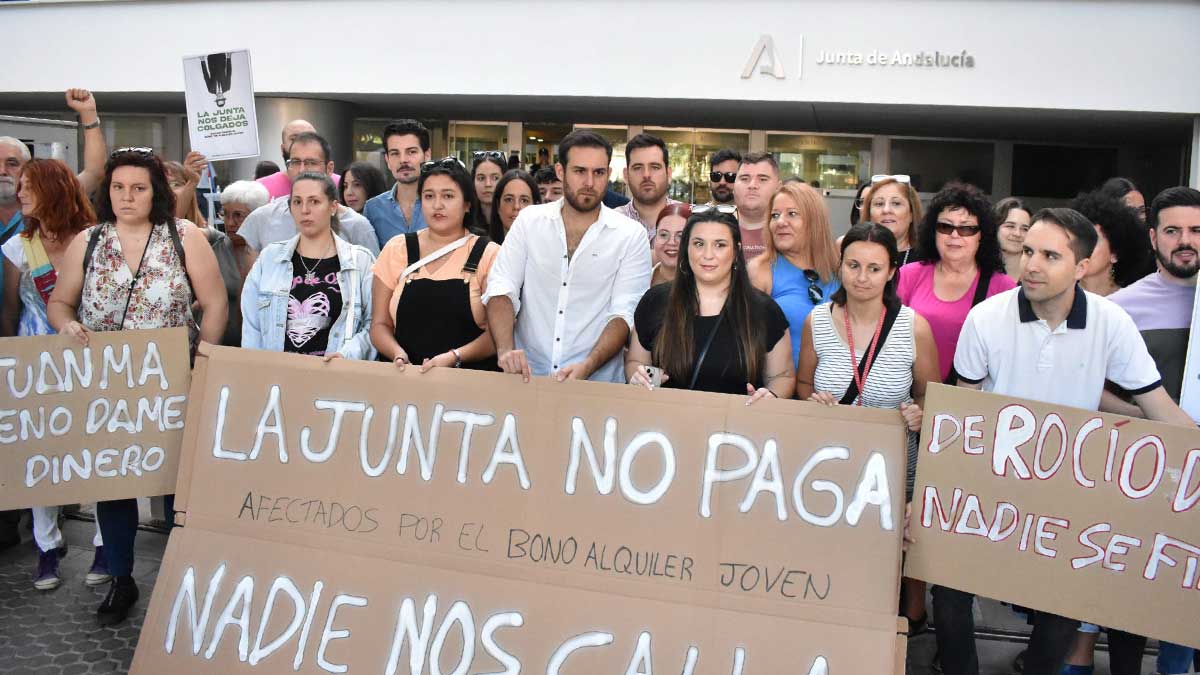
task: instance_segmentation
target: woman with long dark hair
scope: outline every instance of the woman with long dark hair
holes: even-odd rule
[[[490,231],[493,223],[498,220],[496,206],[493,200],[497,194],[497,187],[504,174],[509,170],[506,156],[500,151],[474,151],[472,159],[471,175],[476,196],[480,206],[480,210],[476,219],[485,232]]]
[[[361,161],[352,163],[343,171],[340,184],[338,188],[338,201],[345,206],[361,214],[368,200],[387,191],[387,185],[382,171],[376,166],[370,163]]]
[[[765,397],[792,398],[795,383],[787,318],[774,300],[751,285],[742,251],[738,222],[730,215],[711,210],[690,216],[682,235],[686,255],[680,255],[675,281],[654,286],[644,295],[635,312],[634,329],[626,355],[626,378],[629,383],[652,388],[659,368],[663,386],[710,392],[751,395],[748,404]]]
[[[97,214],[100,223],[77,234],[68,248],[55,287],[47,304],[49,321],[56,330],[87,346],[91,332],[149,329],[188,326],[193,350],[199,339],[216,345],[221,340],[228,314],[226,293],[215,255],[203,234],[192,223],[174,218],[175,202],[162,161],[148,148],[119,148],[110,155],[98,195]],[[140,595],[132,576],[133,547],[138,524],[138,508],[135,498],[98,502],[97,513],[113,582],[96,615],[101,625],[112,625],[123,621]],[[193,300],[198,303],[203,316],[198,327],[192,313]],[[173,509],[173,498],[168,498],[168,513]]]
[[[998,228],[998,240],[1002,255],[1005,273],[1015,280],[1019,278],[1024,238],[1031,225],[1032,210],[1018,197],[1008,197],[997,202],[993,209],[993,215]]]
[[[419,366],[422,373],[435,366],[498,370],[495,345],[488,329],[486,310],[481,300],[493,262],[501,247],[477,233],[476,216],[480,210],[470,174],[455,157],[423,163],[417,187],[426,229],[393,238],[385,246],[374,269],[374,307],[371,337],[381,356],[401,368],[410,364]]]
[[[922,260],[900,267],[897,289],[900,299],[928,321],[938,348],[940,380],[953,384],[957,377],[951,377],[955,348],[969,309],[986,298],[1015,287],[1015,281],[1005,274],[992,206],[977,187],[952,181],[933,197],[918,233],[918,252]]]
[[[489,236],[494,243],[502,244],[507,233],[511,228],[519,212],[528,206],[542,203],[540,193],[532,176],[527,172],[520,169],[513,169],[505,173],[496,186],[494,191],[497,217],[493,218],[488,229]]]
[[[25,337],[55,334],[47,318],[47,303],[57,281],[57,270],[62,267],[68,246],[76,235],[95,222],[95,214],[75,174],[61,161],[49,159],[32,159],[23,166],[18,183],[18,198],[25,225],[21,234],[11,237],[2,247],[4,282],[3,310],[0,314],[0,335]],[[33,533],[39,556],[33,583],[38,590],[50,590],[60,585],[59,561],[66,553],[66,543],[58,524],[60,506],[32,507]],[[97,586],[111,580],[104,555],[99,525],[92,541],[95,549],[92,566],[84,579],[88,586]]]

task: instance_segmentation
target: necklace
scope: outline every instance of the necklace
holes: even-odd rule
[[[318,282],[315,272],[321,263],[327,256],[323,256],[316,259],[316,264],[310,269],[305,262],[305,256],[299,253],[299,248],[297,245],[297,255],[300,261],[301,265],[305,272],[304,279],[304,283],[307,285],[316,285]],[[325,252],[328,252],[329,248],[325,248]]]
[[[911,247],[905,250],[903,258],[899,266],[901,267],[907,264],[910,255],[912,251]]]
[[[865,358],[865,365],[861,374],[854,362],[856,355],[848,305],[843,306],[846,336],[850,352],[850,357],[854,381],[858,389],[858,395],[855,400],[855,405],[862,406],[862,400],[865,393],[865,383],[869,375],[873,360],[877,352],[878,344],[886,313],[886,307],[881,310],[873,338],[869,344]]]

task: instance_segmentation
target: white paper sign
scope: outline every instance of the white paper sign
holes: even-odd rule
[[[249,50],[241,50],[188,57],[183,60],[186,104],[191,148],[203,154],[211,161],[259,156],[260,150],[254,101],[254,92]]]
[[[1200,425],[1200,337],[1200,308],[1200,302],[1194,305],[1189,337],[1188,349],[1180,398],[1180,407],[1194,419]],[[1198,285],[1196,298],[1200,300],[1200,285]]]

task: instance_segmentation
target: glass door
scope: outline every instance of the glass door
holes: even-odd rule
[[[661,137],[668,147],[668,156],[671,172],[671,178],[668,196],[674,199],[690,203],[706,203],[709,199],[709,158],[720,149],[732,148],[744,154],[749,146],[749,131],[683,128],[647,127],[645,132]]]

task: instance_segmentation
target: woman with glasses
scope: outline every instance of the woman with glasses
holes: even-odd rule
[[[110,155],[97,199],[98,224],[77,234],[68,248],[46,309],[52,328],[87,346],[91,332],[147,329],[189,326],[193,351],[198,339],[217,344],[224,331],[228,309],[225,291],[213,251],[195,225],[175,218],[175,202],[162,161],[148,148],[120,148]],[[113,582],[97,613],[100,625],[112,625],[123,621],[140,594],[132,577],[134,540],[138,524],[138,507],[135,498],[97,503],[97,513]],[[197,329],[192,311],[193,300],[197,301],[203,317]],[[168,497],[168,513],[173,509],[173,499]]]
[[[922,220],[922,210],[919,195],[913,187],[909,175],[876,175],[872,177],[870,186],[862,197],[861,220],[880,224],[891,230],[896,238],[898,250],[900,255],[899,266],[918,261],[923,253],[916,244],[917,237],[916,224]]]
[[[749,262],[749,275],[756,288],[770,295],[784,312],[790,327],[793,364],[798,362],[805,320],[814,307],[827,301],[840,285],[837,278],[838,254],[831,229],[827,207],[821,194],[807,184],[784,184],[770,201],[764,254]]]
[[[271,198],[265,187],[255,181],[237,181],[224,188],[220,194],[225,231],[230,241],[242,280],[247,276],[253,264],[256,254],[238,233],[247,216],[256,209],[266,205]]]
[[[677,273],[680,247],[683,229],[693,212],[691,205],[680,203],[665,206],[659,213],[656,219],[655,236],[651,241],[652,249],[652,273],[651,286],[673,281]]]
[[[436,366],[498,371],[495,346],[487,326],[486,311],[481,299],[491,267],[501,247],[475,232],[480,208],[471,176],[457,159],[450,157],[422,164],[417,190],[427,228],[391,239],[382,252],[374,270],[374,289],[377,299],[371,337],[381,356],[401,368],[411,364],[418,365],[423,373]]]
[[[75,174],[61,161],[49,159],[32,159],[22,167],[18,184],[18,199],[25,225],[21,233],[10,238],[2,246],[4,283],[3,309],[0,313],[0,337],[54,335],[47,317],[47,304],[70,243],[77,234],[95,222],[95,214]],[[67,552],[66,542],[58,524],[60,506],[32,507],[33,533],[39,556],[33,583],[37,590],[50,590],[60,586],[59,561]],[[98,524],[93,541],[95,549],[93,563],[85,578],[87,586],[97,586],[110,580]]]
[[[292,183],[288,205],[298,233],[288,240],[271,243],[263,249],[246,280],[241,297],[243,347],[318,356],[327,361],[337,358],[366,360],[376,357],[369,335],[372,312],[372,288],[370,271],[375,258],[367,248],[352,244],[339,236],[337,189],[328,174],[304,171]]]
[[[503,176],[508,170],[507,159],[502,151],[474,151],[471,175],[475,191],[480,207],[479,215],[476,219],[483,232],[490,231],[493,221],[498,220],[494,203],[494,198],[497,186]]]
[[[741,247],[740,230],[734,216],[711,209],[694,208],[682,232],[687,254],[680,257],[674,281],[651,287],[640,301],[634,315],[634,328],[626,354],[625,371],[628,383],[653,389],[657,382],[667,387],[750,396],[747,405],[765,397],[792,398],[795,382],[787,320],[777,303],[751,285]]]
[[[1019,197],[1008,197],[997,202],[993,210],[994,219],[998,224],[998,239],[1003,259],[1005,273],[1012,279],[1019,279],[1021,258],[1023,250],[1023,241],[1031,225],[1031,211]]]
[[[504,174],[496,186],[494,191],[498,218],[494,219],[488,230],[490,239],[497,244],[503,244],[505,236],[512,226],[519,212],[528,206],[542,203],[540,192],[534,178],[526,171],[519,169],[513,169]]]
[[[938,349],[940,380],[954,385],[958,377],[952,374],[952,365],[959,336],[967,314],[973,306],[987,298],[1016,286],[1015,281],[1004,273],[996,227],[991,205],[979,189],[969,184],[951,182],[935,195],[919,231],[919,249],[924,260],[901,267],[897,291],[903,303],[912,308],[929,322]]]

